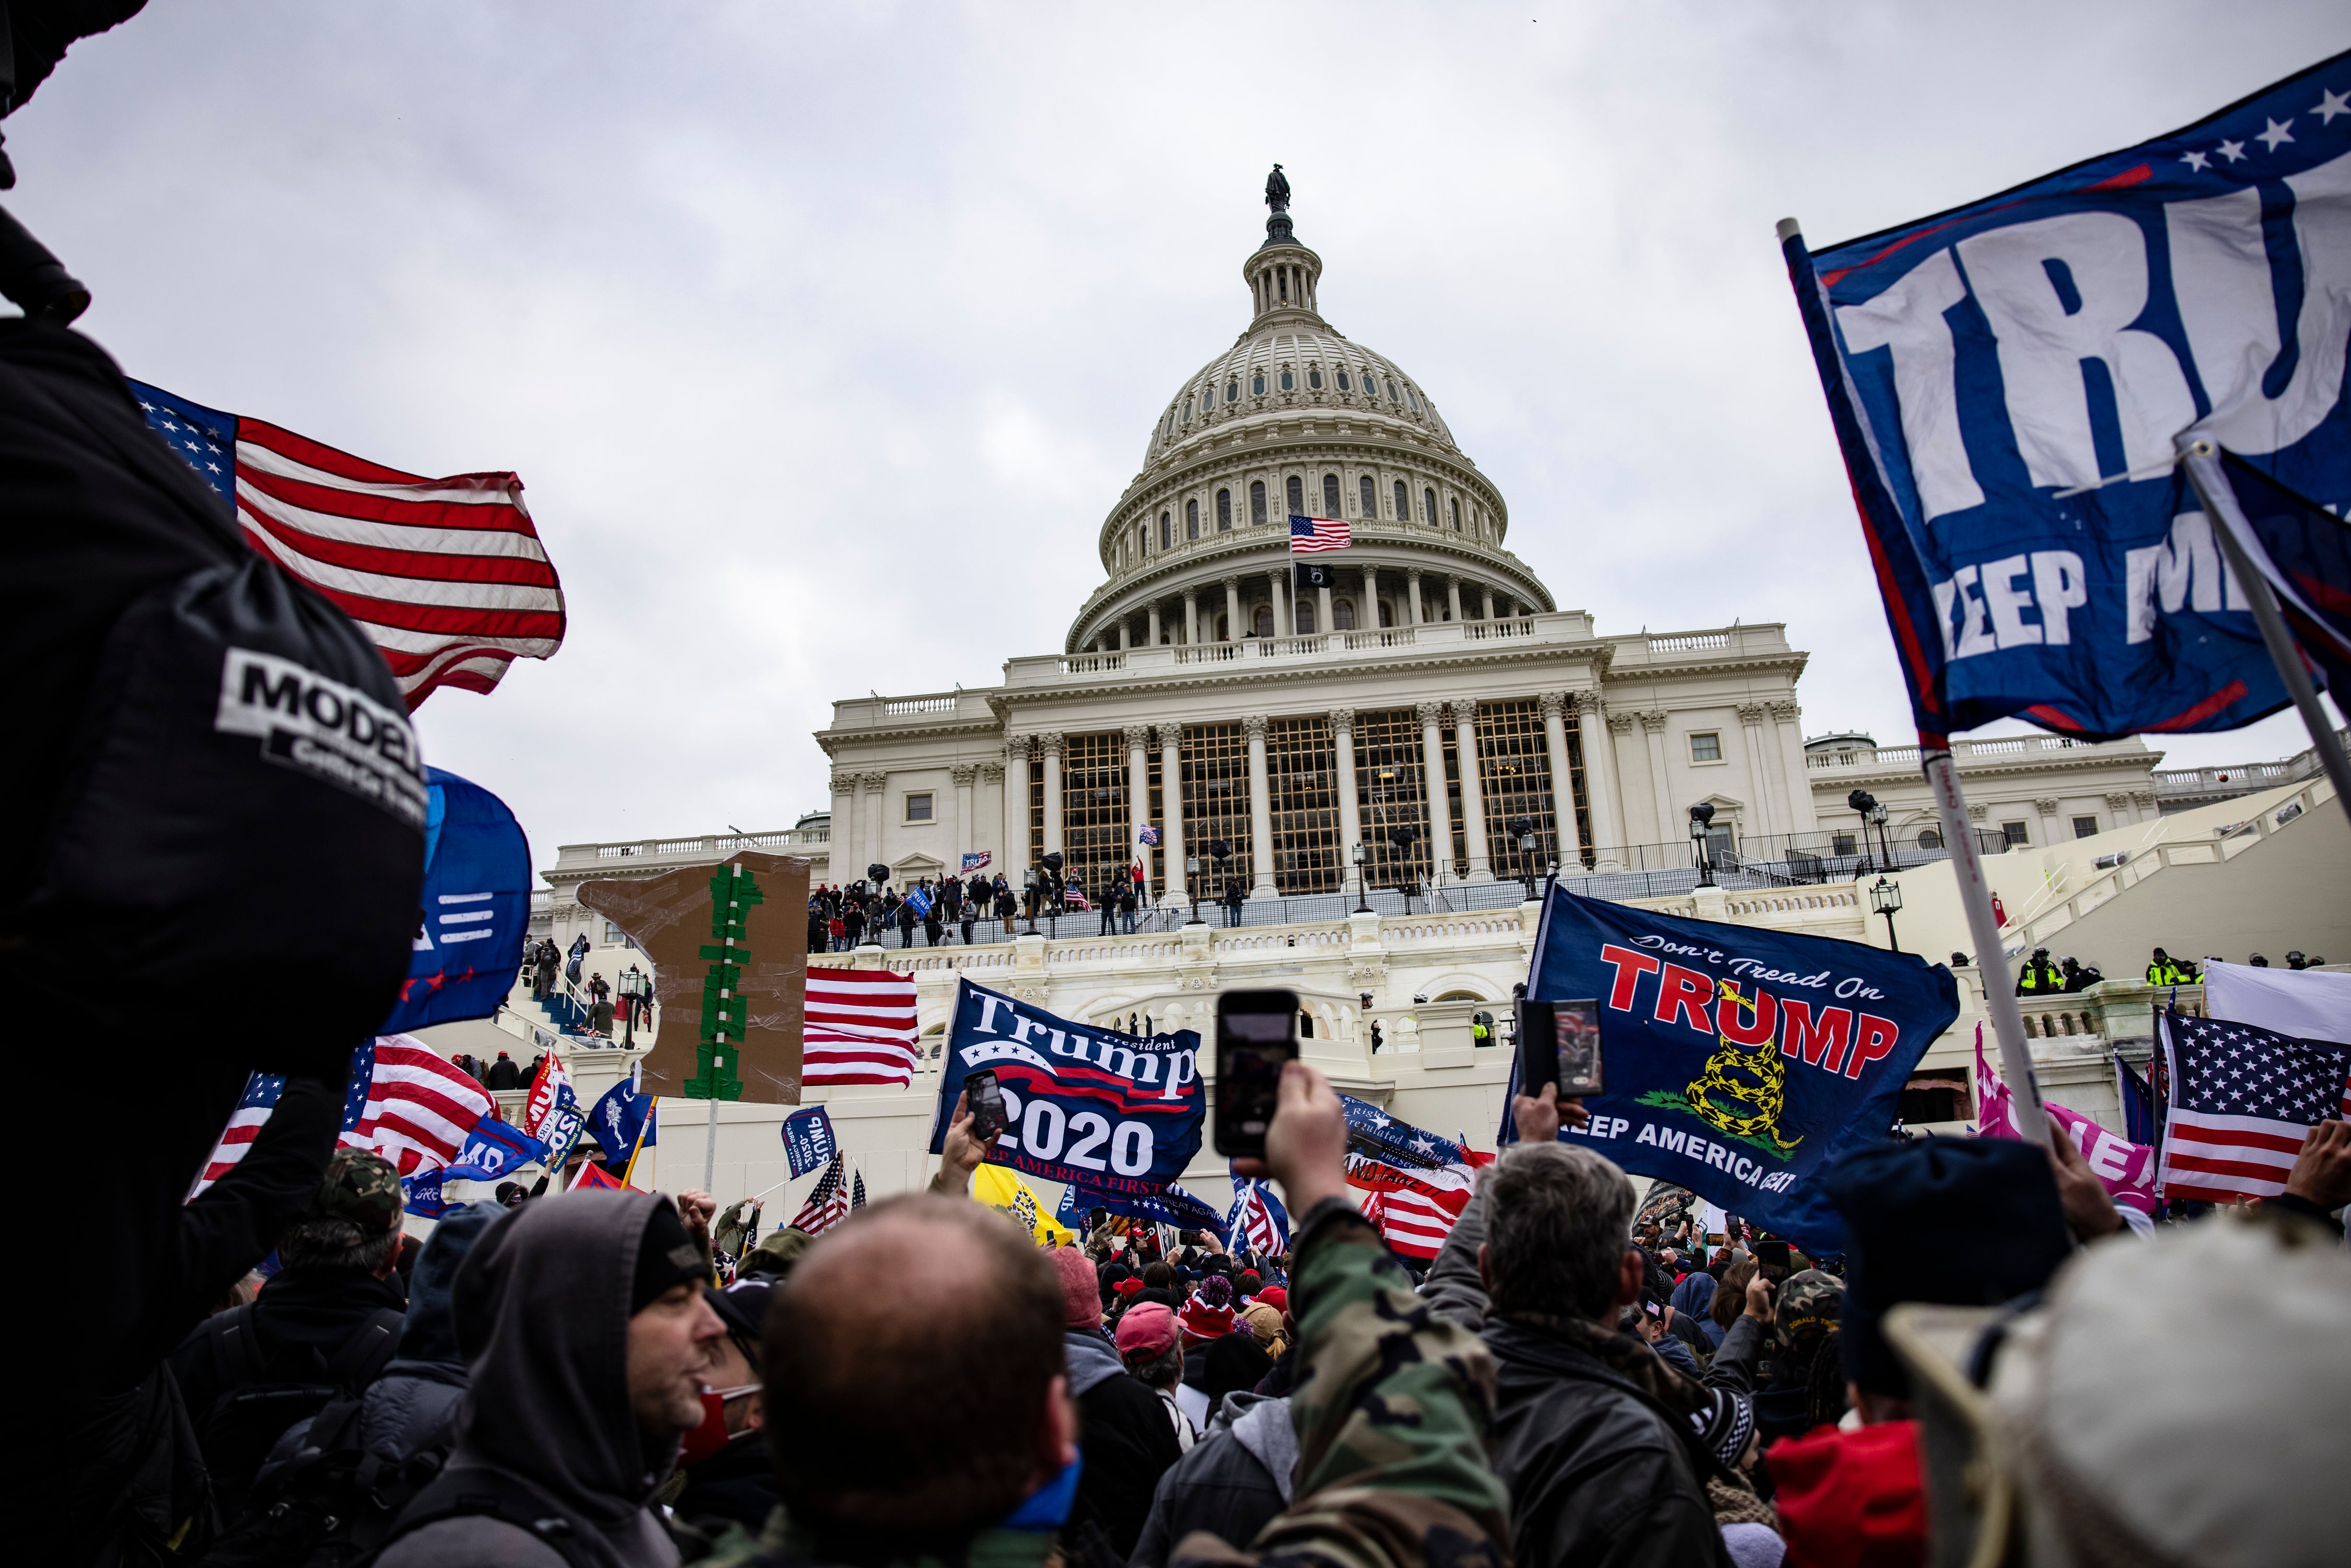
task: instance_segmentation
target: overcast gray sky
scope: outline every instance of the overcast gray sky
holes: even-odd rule
[[[1058,650],[1070,615],[1101,579],[1092,541],[1175,389],[1247,323],[1239,262],[1261,240],[1266,168],[1285,163],[1299,236],[1324,257],[1322,305],[1334,326],[1411,369],[1511,506],[1510,546],[1605,632],[1781,620],[1813,657],[1801,688],[1808,732],[1855,727],[1909,741],[1901,683],[1771,229],[1793,214],[1816,246],[1954,204],[2189,121],[2351,44],[2340,4],[1754,4],[1220,5],[155,4],[127,26],[79,46],[6,131],[22,179],[9,204],[96,291],[83,326],[137,377],[417,473],[515,469],[568,592],[569,640],[551,663],[518,662],[494,696],[444,691],[420,710],[428,758],[495,789],[519,812],[542,865],[563,841],[777,827],[828,802],[819,728],[833,697],[993,684],[1007,655]],[[2166,743],[2180,763],[2275,758],[2307,744],[2291,712],[2246,731]]]

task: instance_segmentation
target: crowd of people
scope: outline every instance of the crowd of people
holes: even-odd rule
[[[74,1530],[60,1560],[229,1564],[934,1564],[1129,1568],[1286,1562],[1348,1568],[1925,1563],[1933,1490],[1916,1349],[1894,1327],[1901,1302],[1980,1308],[1996,1328],[1981,1347],[2060,1331],[2101,1270],[2135,1269],[2128,1289],[2179,1301],[2170,1349],[2193,1364],[2219,1333],[2238,1363],[2290,1365],[2311,1409],[2351,1393],[2351,1269],[2337,1213],[2351,1197],[2351,1129],[2323,1122],[2262,1210],[2133,1238],[2074,1145],[1943,1138],[1878,1145],[1833,1166],[1823,1180],[1850,1239],[1841,1259],[1811,1259],[1740,1224],[1709,1239],[1693,1213],[1644,1219],[1624,1172],[1562,1131],[1588,1120],[1577,1101],[1516,1097],[1517,1132],[1425,1270],[1393,1255],[1350,1197],[1340,1100],[1311,1066],[1286,1068],[1264,1160],[1235,1167],[1280,1183],[1294,1228],[1272,1256],[1095,1211],[1079,1245],[1047,1249],[966,1191],[992,1148],[957,1103],[931,1190],[873,1203],[815,1237],[787,1228],[759,1240],[703,1193],[502,1188],[498,1203],[455,1210],[418,1246],[392,1166],[372,1151],[329,1148],[336,1109],[321,1086],[292,1083],[246,1158],[188,1207],[188,1286],[216,1291],[117,1408],[57,1507]],[[2253,1562],[2314,1563],[2316,1481],[2345,1457],[2337,1423],[2301,1421],[2295,1455],[2206,1463],[2195,1518],[2246,1522]],[[2093,1464],[2064,1478],[2051,1529],[2151,1531],[2146,1561],[2222,1561],[2172,1550],[2170,1512]],[[2223,1328],[2192,1310],[2220,1245],[2265,1271]],[[2030,1419],[2010,1453],[2040,1453]],[[1985,1381],[1982,1348],[1955,1375]]]

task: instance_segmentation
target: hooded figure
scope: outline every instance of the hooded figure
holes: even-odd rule
[[[477,1242],[455,1281],[455,1324],[472,1383],[448,1468],[404,1512],[380,1568],[477,1563],[555,1568],[574,1561],[634,1568],[669,1568],[680,1556],[650,1502],[676,1462],[679,1436],[701,1420],[699,1370],[725,1327],[699,1294],[708,1270],[667,1197],[598,1189],[535,1201],[497,1218]],[[643,1385],[632,1389],[632,1359]]]
[[[1133,1551],[1160,1479],[1183,1452],[1157,1394],[1128,1372],[1117,1349],[1102,1332],[1093,1268],[1073,1249],[1056,1249],[1048,1255],[1061,1278],[1064,1300],[1063,1338],[1070,1393],[1080,1408],[1085,1437],[1085,1462],[1063,1538],[1072,1545],[1087,1521],[1094,1522],[1122,1558]]]

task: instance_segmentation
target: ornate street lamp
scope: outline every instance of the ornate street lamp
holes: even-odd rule
[[[626,1010],[623,1045],[625,1050],[633,1046],[633,1021],[637,1008],[638,999],[650,994],[647,977],[632,964],[622,971],[618,977],[618,990]]]
[[[1204,924],[1197,914],[1198,893],[1197,883],[1201,869],[1200,858],[1196,854],[1187,854],[1185,866],[1191,908],[1191,914],[1187,925]]]
[[[1688,808],[1689,830],[1698,877],[1697,885],[1700,887],[1715,887],[1708,845],[1709,826],[1715,810],[1711,803],[1702,802]]]
[[[1522,878],[1529,902],[1536,900],[1534,861],[1540,843],[1533,819],[1529,816],[1520,816],[1509,821],[1508,830],[1515,838],[1521,860]]]
[[[1351,860],[1356,871],[1359,885],[1359,904],[1354,914],[1373,913],[1368,904],[1366,876],[1370,852],[1365,844],[1357,841],[1351,850]]]
[[[1405,913],[1409,915],[1414,880],[1409,876],[1411,846],[1418,837],[1418,830],[1411,824],[1399,824],[1390,828],[1388,836],[1397,852],[1401,862],[1398,888],[1405,901]]]
[[[1900,952],[1896,936],[1894,915],[1904,905],[1900,885],[1881,875],[1869,891],[1873,911],[1884,915],[1887,921],[1889,949]]]
[[[1857,789],[1848,793],[1847,805],[1863,820],[1860,834],[1863,861],[1855,869],[1855,879],[1875,870],[1869,847],[1869,827],[1875,814],[1882,811],[1874,795],[1865,790]],[[1884,821],[1880,814],[1874,820]]]

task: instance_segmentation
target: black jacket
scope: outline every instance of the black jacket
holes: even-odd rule
[[[1494,1321],[1482,1335],[1497,1364],[1499,1395],[1494,1431],[1493,1469],[1510,1494],[1513,1562],[1522,1568],[1583,1568],[1588,1565],[1729,1564],[1728,1556],[1699,1474],[1664,1410],[1594,1355],[1553,1335],[1514,1322]]]
[[[1150,1387],[1126,1373],[1114,1349],[1101,1333],[1073,1330],[1064,1333],[1071,1391],[1080,1408],[1085,1458],[1075,1503],[1064,1531],[1067,1541],[1087,1521],[1096,1522],[1122,1558],[1133,1552],[1162,1477],[1183,1455],[1164,1403]]]
[[[1287,1399],[1236,1393],[1226,1396],[1204,1437],[1163,1477],[1143,1532],[1128,1560],[1128,1568],[1164,1568],[1177,1543],[1195,1530],[1206,1530],[1237,1548],[1247,1548],[1265,1524],[1290,1507],[1297,1446]]]

